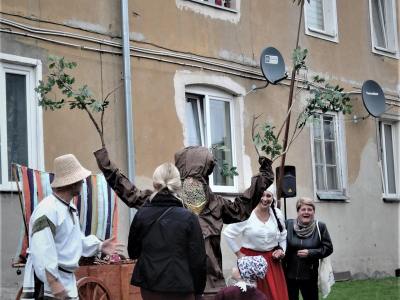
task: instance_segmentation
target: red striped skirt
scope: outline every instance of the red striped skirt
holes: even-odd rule
[[[263,252],[253,250],[242,247],[240,251],[248,256],[255,256],[259,255],[263,256],[266,260],[268,264],[268,269],[265,278],[257,281],[257,288],[263,292],[267,297],[268,300],[288,300],[288,295],[285,277],[283,269],[280,261],[272,258],[273,251],[269,251]]]

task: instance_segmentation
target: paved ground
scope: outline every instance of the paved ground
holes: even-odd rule
[[[3,300],[15,300],[16,295],[19,288],[18,287],[14,287],[6,288],[2,287],[4,288],[0,288],[0,299]]]

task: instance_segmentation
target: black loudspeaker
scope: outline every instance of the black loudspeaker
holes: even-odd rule
[[[283,181],[281,185],[282,189],[281,197],[286,198],[296,197],[296,171],[295,166],[284,166],[283,178],[282,181]],[[280,178],[280,167],[276,167],[276,178]]]

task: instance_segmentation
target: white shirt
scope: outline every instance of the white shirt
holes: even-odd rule
[[[279,245],[286,252],[286,239],[287,233],[285,226],[283,215],[279,209],[275,208],[277,215],[284,230],[280,233],[276,219],[271,208],[269,208],[270,217],[264,224],[256,215],[254,209],[248,220],[238,223],[228,225],[223,231],[223,235],[232,251],[235,253],[242,247],[258,251],[269,251]],[[240,247],[235,238],[242,237],[241,247]]]
[[[32,214],[29,225],[29,247],[28,251],[29,255],[25,269],[24,280],[24,292],[31,292],[33,287],[34,278],[33,271],[44,284],[45,296],[52,296],[50,288],[47,282],[45,271],[47,271],[60,281],[66,290],[69,297],[73,298],[78,297],[75,275],[59,270],[60,267],[73,273],[78,267],[78,263],[81,256],[89,257],[97,253],[101,241],[93,235],[85,237],[81,230],[76,208],[72,202],[70,204],[64,203],[52,194],[41,201]],[[42,229],[31,234],[35,223],[39,218],[48,220],[50,224],[54,225],[55,232],[53,234],[51,226],[46,226]]]

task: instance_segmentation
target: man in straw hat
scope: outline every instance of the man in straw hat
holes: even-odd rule
[[[34,210],[30,219],[29,228],[29,241],[28,258],[25,270],[22,299],[78,299],[78,294],[74,272],[78,267],[78,263],[81,256],[89,257],[101,252],[111,255],[119,248],[115,237],[102,242],[94,235],[86,236],[81,232],[77,210],[72,201],[73,197],[78,196],[81,191],[83,180],[91,174],[90,170],[84,169],[74,155],[67,154],[54,159],[54,170],[55,176],[51,185],[54,193],[43,199]]]

